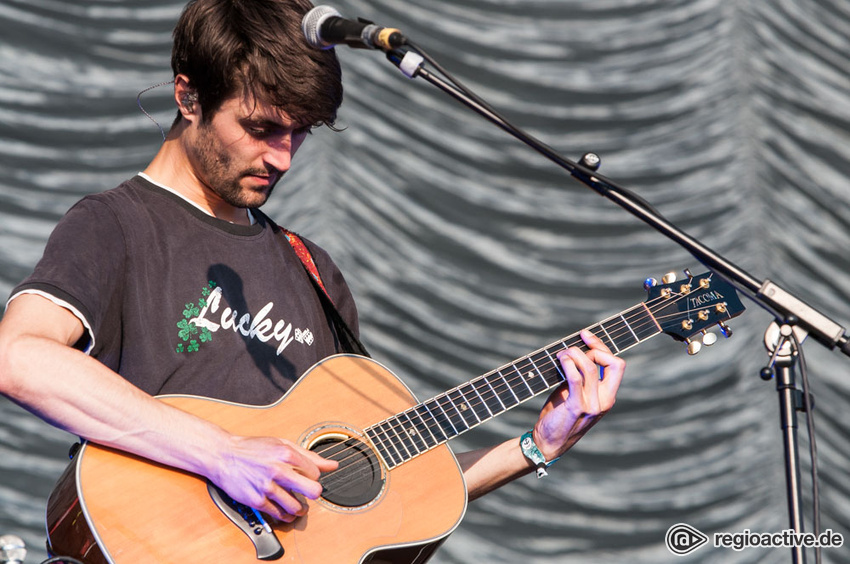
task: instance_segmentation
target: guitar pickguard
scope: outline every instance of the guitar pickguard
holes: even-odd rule
[[[284,549],[277,538],[273,530],[264,522],[259,514],[249,507],[234,500],[221,489],[208,482],[207,487],[209,494],[215,504],[242,532],[246,534],[256,549],[257,559],[266,561],[280,559],[284,554]]]

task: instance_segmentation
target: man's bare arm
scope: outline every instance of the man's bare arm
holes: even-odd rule
[[[241,437],[232,435],[216,425],[165,404],[140,390],[95,359],[72,347],[84,334],[84,326],[70,311],[38,295],[24,293],[10,302],[0,325],[0,393],[57,427],[97,443],[132,453],[163,464],[205,476],[225,490],[231,497],[285,521],[291,521],[306,510],[294,492],[315,499],[321,494],[320,472],[334,469],[337,465],[284,440],[268,437]]]

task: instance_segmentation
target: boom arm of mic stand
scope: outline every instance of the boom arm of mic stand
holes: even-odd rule
[[[845,329],[817,310],[769,280],[759,281],[742,269],[682,231],[635,197],[631,192],[587,167],[561,156],[552,148],[510,124],[495,112],[455,86],[425,69],[421,59],[412,63],[404,60],[412,52],[388,51],[387,58],[394,64],[400,67],[408,78],[420,77],[450,96],[569,172],[575,178],[651,226],[687,250],[700,262],[727,280],[781,322],[791,321],[831,350],[837,346],[845,355],[850,356],[850,341],[845,334]]]

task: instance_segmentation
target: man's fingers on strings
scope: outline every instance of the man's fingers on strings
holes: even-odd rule
[[[334,460],[328,459],[315,452],[307,450],[306,453],[309,458],[320,472],[323,473],[329,472],[337,469],[339,465],[339,462]],[[317,475],[316,479],[318,479]]]
[[[283,520],[290,519],[286,522],[290,522],[296,517],[304,515],[307,510],[307,505],[299,496],[295,491],[290,491],[278,485],[268,497],[269,505],[274,506],[278,513],[269,513]]]
[[[590,331],[585,329],[580,332],[580,336],[586,345],[592,349],[605,351],[606,352],[611,353],[609,348],[600,338]]]
[[[589,379],[591,382],[591,386],[595,388],[595,383],[599,378],[599,369],[596,362],[587,354],[576,347],[572,347],[569,349],[558,353],[558,357],[566,373],[567,380],[583,386],[587,384]]]

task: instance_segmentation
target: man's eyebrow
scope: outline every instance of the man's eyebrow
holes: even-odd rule
[[[285,129],[290,127],[295,130],[300,129],[311,128],[313,124],[288,121],[282,121],[278,119],[264,116],[248,115],[241,119],[240,121],[254,125],[258,125],[266,127],[271,127]]]
[[[240,121],[253,124],[265,125],[270,126],[284,127],[287,125],[281,121],[272,118],[260,116],[253,115],[244,116]]]

